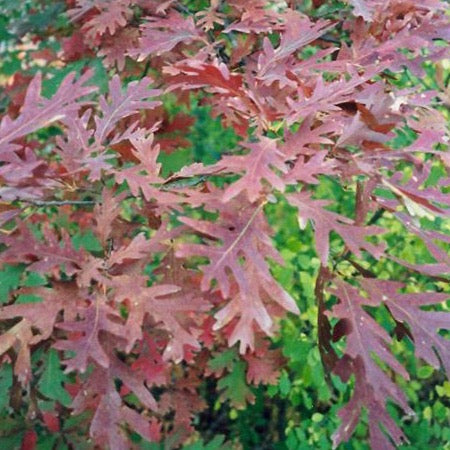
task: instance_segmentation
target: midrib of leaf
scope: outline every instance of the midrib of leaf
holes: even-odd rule
[[[348,294],[347,288],[343,284],[343,288],[348,307],[353,318],[353,322],[358,325],[357,323],[355,311],[351,300]],[[361,349],[360,353],[361,355],[365,355],[366,354],[364,345],[363,345],[361,337],[361,333],[359,331],[359,326],[355,326],[355,331],[360,349]],[[366,358],[363,357],[364,361]]]
[[[91,344],[93,339],[94,339],[94,335],[97,335],[97,332],[99,320],[99,316],[100,304],[98,296],[96,298],[95,308],[95,312],[94,325],[87,341],[87,345],[89,348]]]
[[[264,164],[265,149],[266,148],[268,147],[263,147],[263,148],[259,153],[256,158],[255,163],[250,167],[249,172],[248,172],[252,180],[253,179],[258,179],[257,175],[256,177],[255,175],[258,170],[262,160]]]
[[[162,43],[157,44],[156,47],[161,47],[161,45],[165,44],[170,43],[170,45],[174,44],[172,48],[180,42],[187,40],[185,39],[192,40],[196,40],[198,39],[203,41],[207,44],[209,45],[209,42],[199,36],[198,36],[191,31],[187,30],[183,30],[177,34],[173,35],[169,39],[165,39]],[[159,52],[160,54],[160,50],[156,50],[157,55]]]
[[[71,262],[78,263],[78,261],[74,259],[62,255],[58,255],[54,253],[47,251],[43,250],[39,253],[45,257],[40,259],[45,261],[43,262],[47,262],[45,260],[46,257],[50,257],[58,259],[65,261]]]
[[[175,35],[173,35],[173,37],[164,41],[165,42],[173,43],[174,42],[180,42],[187,38],[195,39],[196,37],[199,38],[201,38],[200,37],[190,31],[185,30]]]
[[[397,308],[405,314],[408,318],[410,324],[414,324],[419,328],[435,343],[440,347],[443,352],[446,350],[441,343],[437,340],[435,335],[434,334],[430,334],[427,329],[422,327],[417,320],[415,320],[414,316],[411,316],[408,311],[403,308],[396,303],[395,302],[395,307]]]
[[[102,126],[99,141],[102,142],[105,137],[104,134],[108,127],[112,121],[112,119],[118,116],[119,112],[123,109],[125,104],[132,100],[132,98],[130,97],[125,97],[120,103],[112,112],[109,116],[104,125]]]
[[[433,342],[437,342],[442,350],[442,351],[446,351],[445,350],[440,342],[436,340],[436,336],[434,334],[430,334],[427,329],[423,328],[417,320],[409,312],[402,307],[400,305],[398,302],[394,302],[394,307],[400,310],[408,319],[408,323],[410,324],[414,324],[426,334]],[[382,299],[386,296],[379,290],[379,289],[375,287]]]
[[[300,38],[292,41],[286,45],[281,44],[274,50],[274,54],[271,60],[265,64],[261,70],[264,73],[267,69],[269,67],[275,63],[287,57],[301,48],[309,44],[313,40],[315,40],[311,37],[316,35],[319,30],[308,30],[305,36],[303,36]],[[330,25],[332,26],[327,26],[321,29],[319,36],[325,33],[330,28],[334,27],[334,25]]]
[[[41,118],[52,109],[57,109],[65,102],[61,101],[55,105],[54,104],[48,105],[44,107],[41,113],[36,116],[34,115],[27,120],[21,125],[5,135],[0,141],[0,145],[7,143],[21,136],[21,130],[25,128],[29,124],[37,121],[39,123],[28,133],[31,133],[37,130],[50,123],[58,120],[64,118],[66,114],[57,114],[41,124]]]
[[[308,33],[307,36],[304,36],[299,39],[291,41],[288,45],[278,47],[274,52],[274,57],[271,61],[271,65],[272,64],[286,57],[299,50],[310,42],[313,33]]]
[[[237,237],[223,254],[219,259],[214,266],[214,268],[217,268],[224,261],[237,245],[239,242],[243,237],[253,222],[256,217],[258,213],[262,208],[266,202],[262,202],[255,210],[252,214],[250,218]]]

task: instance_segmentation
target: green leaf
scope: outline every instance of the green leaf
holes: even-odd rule
[[[62,386],[67,378],[61,369],[59,356],[56,350],[51,349],[48,354],[44,371],[40,379],[38,386],[41,393],[47,397],[58,402],[67,407],[71,404],[71,398],[67,391]]]
[[[225,438],[223,435],[216,435],[207,445],[202,441],[198,441],[192,444],[185,445],[183,448],[185,450],[223,450],[231,448],[228,444],[224,444]]]
[[[108,80],[109,78],[107,72],[103,63],[101,59],[95,58],[89,62],[89,66],[93,71],[94,73],[89,83],[99,88],[99,93],[102,94],[108,92]]]
[[[440,397],[445,396],[450,398],[450,382],[446,380],[442,386],[436,386],[436,391]]]
[[[193,162],[192,153],[191,149],[179,149],[169,154],[161,152],[159,155],[158,160],[162,165],[162,174],[164,178],[170,174],[178,171],[185,166]]]
[[[29,272],[24,282],[24,286],[32,287],[35,286],[41,286],[46,284],[47,282],[45,278],[45,277],[38,273],[34,272]]]
[[[8,302],[8,296],[10,291],[18,288],[19,286],[20,280],[25,267],[24,265],[4,265],[2,270],[0,272],[0,304]]]
[[[224,351],[218,354],[210,360],[208,364],[211,370],[215,372],[218,372],[222,370],[227,369],[231,371],[233,367],[233,363],[237,357],[236,351],[233,347],[229,349]]]
[[[430,377],[434,372],[434,368],[430,366],[423,366],[419,368],[417,372],[417,376],[422,379],[426,379]]]
[[[97,238],[91,230],[84,233],[78,233],[72,237],[72,242],[76,250],[79,250],[81,247],[88,251],[93,252],[99,252],[103,250],[101,244]]]
[[[23,433],[16,433],[16,434],[8,436],[8,435],[4,437],[0,437],[0,448],[9,449],[20,449],[23,437]]]
[[[433,414],[432,410],[430,406],[426,406],[423,411],[423,415],[425,419],[429,421],[432,418]]]
[[[445,419],[447,415],[448,409],[443,405],[445,404],[441,403],[438,399],[433,406],[433,416],[438,419],[441,420]]]
[[[316,423],[320,423],[323,420],[324,416],[320,413],[314,413],[312,416],[312,421]]]
[[[248,401],[253,402],[254,396],[245,379],[245,368],[246,364],[242,361],[237,361],[233,366],[232,371],[227,375],[221,378],[218,383],[218,387],[220,390],[224,390],[222,396],[225,400],[229,400],[234,407],[243,409]]]
[[[36,295],[30,294],[19,294],[17,298],[15,304],[23,304],[36,303],[40,303],[43,301],[42,298]]]
[[[306,360],[309,353],[311,349],[311,343],[304,340],[300,340],[293,338],[288,338],[284,344],[283,349],[283,354],[294,362],[299,361],[303,362]]]
[[[54,449],[56,443],[58,439],[58,436],[50,435],[45,435],[43,436],[39,436],[39,439],[36,446],[36,450],[45,450]]]
[[[282,371],[278,384],[280,392],[285,398],[289,393],[291,389],[291,383],[288,375],[286,371]]]

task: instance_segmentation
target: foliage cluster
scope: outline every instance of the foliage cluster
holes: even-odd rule
[[[190,449],[249,448],[305,449],[310,448],[423,448],[448,442],[450,350],[448,330],[450,216],[448,126],[450,98],[448,56],[450,25],[446,3],[438,1],[360,0],[337,1],[189,0],[28,0],[1,5],[0,128],[0,440],[6,448],[186,448]]]

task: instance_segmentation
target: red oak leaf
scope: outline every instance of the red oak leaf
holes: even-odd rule
[[[42,97],[41,92],[41,81],[42,77],[40,73],[35,76],[28,87],[26,96],[19,115],[14,121],[5,115],[0,124],[0,155],[15,149],[19,148],[19,146],[11,143],[15,140],[50,124],[57,121],[62,121],[75,115],[83,102],[76,102],[90,93],[94,92],[97,88],[93,86],[84,86],[91,77],[92,73],[88,71],[77,80],[75,80],[75,73],[69,74],[60,85],[55,95],[49,99]]]
[[[393,371],[409,380],[409,376],[405,369],[394,357],[388,347],[391,339],[387,332],[364,310],[362,306],[379,306],[381,298],[365,298],[361,296],[356,288],[342,281],[336,281],[336,288],[331,291],[340,300],[326,315],[340,319],[334,330],[334,341],[345,335],[346,338],[345,356],[337,363],[334,370],[345,382],[352,372],[356,374],[356,383],[353,396],[348,404],[338,413],[343,422],[333,437],[335,445],[349,438],[360,417],[361,407],[367,408],[371,421],[371,438],[372,448],[379,450],[392,447],[379,428],[379,423],[383,424],[398,445],[405,440],[403,434],[386,410],[386,402],[389,398],[400,405],[404,411],[413,414],[403,393],[388,374],[380,368],[371,355],[373,354]]]
[[[314,224],[315,232],[316,246],[322,265],[326,265],[328,260],[329,252],[329,235],[331,231],[337,232],[343,239],[348,248],[357,255],[360,255],[360,249],[364,249],[369,252],[377,258],[380,258],[384,253],[384,246],[372,244],[365,240],[370,235],[382,233],[384,229],[374,226],[356,226],[352,220],[344,216],[323,209],[329,202],[321,200],[313,200],[308,193],[304,192],[288,195],[288,201],[299,210],[299,219],[300,227],[304,229],[307,220],[311,220]]]
[[[133,114],[143,109],[152,109],[161,104],[159,101],[149,100],[148,99],[159,95],[161,91],[157,89],[149,89],[149,85],[152,83],[152,79],[146,77],[128,84],[124,93],[122,90],[120,79],[116,74],[109,83],[109,94],[108,98],[103,96],[99,98],[100,114],[95,117],[96,129],[95,134],[95,138],[98,144],[102,143],[115,128],[118,121]]]
[[[385,303],[393,317],[398,321],[408,325],[415,347],[415,353],[417,357],[422,359],[437,369],[442,365],[450,375],[450,341],[438,333],[439,330],[450,330],[450,316],[448,312],[428,311],[422,310],[420,306],[425,306],[444,302],[449,298],[449,294],[433,292],[413,293],[398,293],[399,289],[405,288],[404,284],[393,281],[370,279],[365,279],[360,283],[373,300]]]
[[[166,18],[157,17],[147,17],[142,27],[142,34],[139,40],[138,48],[131,50],[129,54],[141,61],[152,55],[159,55],[171,51],[177,44],[184,43],[189,43],[193,41],[202,39],[202,34],[196,27],[192,17],[184,17],[173,9]]]
[[[275,140],[261,136],[258,142],[241,144],[245,148],[251,150],[248,154],[241,156],[224,156],[216,165],[207,168],[211,170],[217,169],[223,173],[229,172],[234,173],[246,172],[238,181],[231,184],[225,191],[223,197],[223,201],[227,202],[237,196],[243,191],[247,192],[248,199],[252,203],[259,199],[263,189],[262,181],[266,180],[274,187],[283,193],[285,186],[283,179],[274,172],[274,168],[282,173],[287,173],[288,169],[285,163],[285,156],[278,148]]]

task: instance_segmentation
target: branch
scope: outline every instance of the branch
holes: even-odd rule
[[[17,201],[39,207],[58,206],[64,206],[68,205],[77,206],[94,206],[101,203],[101,201],[91,200],[44,200],[22,199],[17,199]],[[209,176],[205,175],[196,176],[183,178],[179,178],[164,182],[158,187],[163,191],[167,191],[173,189],[181,189],[195,186],[207,180]],[[130,195],[125,199],[136,198],[136,196]]]
[[[325,313],[326,309],[324,294],[325,286],[332,278],[331,273],[323,266],[321,266],[317,277],[314,291],[318,305],[317,325],[318,329],[318,340],[320,356],[325,370],[324,373],[329,386],[332,386],[330,374],[339,359],[337,354],[331,344],[332,340],[332,327]]]
[[[90,206],[98,204],[99,202],[92,200],[51,200],[47,201],[43,200],[20,200],[20,201],[36,206],[40,207],[53,206],[77,205],[86,206]]]

